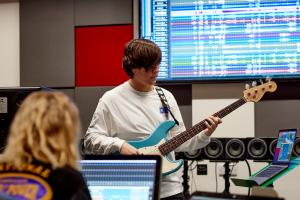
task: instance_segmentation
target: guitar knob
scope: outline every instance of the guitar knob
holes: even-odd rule
[[[253,87],[257,86],[257,82],[255,81],[252,82],[252,87]]]

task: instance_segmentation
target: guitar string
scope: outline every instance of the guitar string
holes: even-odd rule
[[[166,155],[191,138],[196,135],[200,132],[206,128],[205,121],[206,120],[203,120],[191,128],[183,132],[169,140],[164,143],[158,147],[158,148],[162,155]],[[231,104],[213,115],[213,116],[222,118],[239,107],[247,102],[247,101],[244,97],[240,99]]]

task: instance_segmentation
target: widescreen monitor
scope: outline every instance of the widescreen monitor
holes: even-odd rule
[[[140,37],[150,39],[160,46],[163,56],[158,81],[215,81],[255,79],[265,78],[286,79],[296,79],[300,77],[300,11],[299,0],[177,0],[140,0]]]

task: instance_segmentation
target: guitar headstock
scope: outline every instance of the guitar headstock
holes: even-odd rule
[[[263,96],[266,92],[274,92],[277,88],[276,82],[269,80],[265,83],[263,83],[260,85],[247,89],[243,92],[244,94],[244,98],[245,98],[247,102],[258,102]]]

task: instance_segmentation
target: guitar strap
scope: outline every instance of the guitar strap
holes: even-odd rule
[[[170,113],[176,124],[179,125],[179,123],[173,114],[170,109],[170,107],[166,98],[163,91],[160,87],[156,86],[155,88],[160,99],[163,106],[163,108],[167,109],[168,112],[164,112],[166,113],[166,117],[168,118],[168,113]]]

